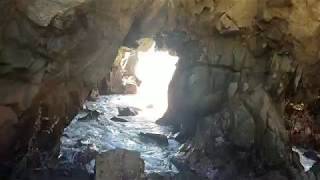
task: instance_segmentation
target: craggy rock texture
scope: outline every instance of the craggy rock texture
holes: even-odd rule
[[[141,18],[142,13],[147,14],[156,12],[157,6],[147,9],[151,5],[160,3],[149,0],[118,1],[92,0],[4,0],[0,2],[0,85],[0,104],[4,112],[1,118],[0,127],[8,127],[3,133],[10,130],[5,140],[0,140],[4,147],[1,151],[1,156],[11,160],[15,157],[18,161],[28,150],[31,157],[39,152],[51,150],[57,145],[63,129],[78,111],[89,92],[92,88],[98,88],[98,83],[106,77],[117,54],[117,50],[124,42],[134,22]],[[9,158],[9,154],[14,155]]]
[[[114,149],[116,150],[111,150],[97,156],[96,169],[96,179],[99,180],[104,180],[108,179],[117,180],[129,179],[136,180],[141,180],[145,179],[144,168],[144,161],[140,158],[140,154],[138,152],[125,150],[123,149]]]
[[[157,122],[161,124],[174,124],[182,133],[177,137],[181,140],[186,140],[191,138],[190,145],[182,154],[182,161],[188,163],[194,170],[210,179],[231,179],[238,175],[240,179],[248,179],[257,177],[269,179],[276,178],[312,179],[318,172],[309,172],[308,176],[303,173],[290,149],[289,133],[284,110],[288,102],[299,102],[310,103],[319,97],[319,85],[315,79],[318,76],[315,69],[319,69],[318,44],[318,21],[316,15],[317,2],[305,1],[287,1],[249,0],[237,1],[231,0],[211,1],[182,0],[171,1],[169,13],[177,19],[169,21],[170,25],[181,31],[162,33],[158,38],[160,48],[174,49],[180,58],[175,74],[169,88],[169,107],[165,116]],[[282,172],[272,171],[281,167]]]
[[[311,172],[304,174],[301,167],[296,163],[296,157],[291,154],[284,109],[288,102],[313,102],[319,95],[320,84],[318,80],[319,62],[319,44],[320,3],[316,0],[141,0],[1,0],[0,5],[0,102],[1,110],[0,127],[4,127],[7,138],[0,137],[0,145],[6,148],[0,151],[0,157],[19,158],[18,154],[36,151],[52,150],[57,143],[63,129],[79,108],[90,89],[95,88],[107,75],[121,45],[138,46],[135,41],[143,37],[154,37],[159,48],[167,49],[181,57],[169,89],[169,107],[166,114],[158,123],[175,125],[180,132],[180,139],[191,144],[185,151],[182,158],[197,172],[209,178],[229,179],[239,174],[246,179],[259,176],[265,179],[313,179],[320,174]]]
[[[114,62],[110,71],[110,75],[107,80],[108,90],[110,93],[119,94],[136,94],[137,92],[137,88],[140,84],[139,81],[135,75],[135,69],[138,62],[138,56],[137,51],[126,47],[121,47],[118,52],[118,54]]]

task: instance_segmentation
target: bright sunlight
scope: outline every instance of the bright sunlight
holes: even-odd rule
[[[136,69],[136,75],[142,82],[138,90],[138,95],[140,100],[148,107],[154,109],[155,116],[162,116],[165,112],[167,108],[168,104],[167,99],[168,90],[168,86],[172,78],[174,72],[176,68],[176,64],[179,58],[175,56],[170,55],[169,52],[163,51],[155,51],[155,44],[147,51],[145,52],[138,52],[138,56],[139,60]]]

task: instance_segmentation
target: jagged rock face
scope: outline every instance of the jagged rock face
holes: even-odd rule
[[[285,98],[310,100],[317,95],[320,85],[317,80],[319,67],[318,27],[319,23],[319,2],[315,0],[304,1],[294,0],[167,0],[154,1],[150,0],[67,0],[17,0],[13,1],[3,0],[0,4],[0,30],[1,34],[0,45],[0,105],[8,116],[0,120],[0,128],[4,124],[10,126],[10,138],[4,140],[0,139],[0,143],[17,151],[24,151],[30,137],[34,137],[40,142],[53,142],[49,145],[41,146],[40,149],[51,149],[58,140],[63,128],[77,111],[90,89],[96,87],[99,82],[106,77],[121,45],[132,45],[138,38],[159,34],[156,39],[158,46],[176,52],[181,59],[169,88],[169,108],[162,121],[177,125],[186,137],[193,137],[202,153],[219,163],[219,167],[226,167],[231,164],[220,157],[233,157],[232,152],[243,154],[240,159],[235,158],[234,164],[244,162],[253,155],[270,166],[286,164],[288,138],[283,118]],[[0,156],[4,156],[9,152],[3,151]]]
[[[171,1],[171,13],[177,17],[178,21],[171,21],[176,28],[182,30],[187,33],[168,33],[163,36],[159,37],[161,44],[170,49],[175,49],[180,58],[177,69],[169,88],[169,107],[166,115],[158,123],[173,123],[188,137],[194,137],[193,142],[195,149],[189,151],[187,162],[197,170],[215,167],[219,169],[230,169],[235,163],[237,167],[256,166],[262,165],[247,160],[252,159],[259,159],[266,166],[287,166],[290,158],[288,147],[288,132],[285,126],[284,112],[285,100],[311,101],[318,96],[318,86],[314,79],[319,62],[317,52],[320,45],[312,42],[317,41],[317,21],[306,13],[317,6],[312,8],[299,1],[198,1],[194,0],[182,1]],[[194,157],[207,157],[212,160],[207,167],[199,167],[199,161],[194,160]],[[229,179],[228,172],[213,178]]]
[[[123,149],[114,149],[116,150],[111,150],[97,156],[96,171],[96,179],[99,180],[111,179],[118,180],[127,179],[138,180],[142,180],[147,178],[145,178],[144,169],[144,162],[140,157],[140,156],[139,152],[125,150]]]
[[[260,159],[259,163],[265,160],[266,164],[272,166],[276,165],[281,166],[286,164],[287,152],[286,146],[287,140],[287,132],[285,128],[279,102],[274,99],[282,97],[282,90],[272,94],[273,89],[268,87],[276,83],[283,83],[277,79],[267,80],[271,75],[265,72],[270,70],[272,65],[268,58],[256,58],[251,53],[236,37],[225,37],[215,36],[209,46],[203,46],[199,41],[189,40],[186,34],[169,34],[163,39],[168,47],[176,49],[180,59],[177,69],[169,88],[169,107],[165,116],[158,123],[175,123],[185,137],[193,137],[194,149],[190,150],[187,161],[192,167],[201,173],[201,169],[228,169],[234,166],[239,167],[261,166],[249,161],[249,159]],[[210,178],[229,179],[229,175],[219,175]],[[171,36],[180,37],[179,43],[172,42]],[[203,162],[196,161],[196,157],[206,158]],[[281,71],[280,75],[285,76],[287,72]],[[290,68],[284,69],[291,72]],[[203,164],[209,165],[203,168]],[[208,159],[212,160],[208,164]]]
[[[171,9],[172,13],[178,17],[179,21],[174,21],[173,26],[179,27],[183,29],[207,44],[214,39],[208,38],[218,33],[224,36],[232,34],[236,34],[241,41],[246,43],[246,45],[253,55],[258,56],[271,49],[273,54],[289,55],[289,59],[293,61],[294,67],[298,63],[305,71],[306,76],[303,77],[305,82],[311,82],[307,85],[314,88],[319,85],[315,82],[311,83],[314,76],[316,75],[314,71],[318,66],[319,59],[318,50],[319,47],[318,43],[319,15],[318,10],[319,6],[319,2],[315,1],[302,2],[298,0],[272,1],[274,0],[243,0],[239,1],[231,0],[224,1],[220,0],[212,1],[181,0],[179,1],[172,1]]]
[[[125,47],[121,47],[118,52],[118,54],[114,62],[110,71],[110,74],[108,78],[108,90],[110,93],[119,94],[136,94],[137,92],[137,88],[140,84],[139,81],[135,75],[135,69],[138,62],[138,55],[136,50]]]
[[[40,141],[35,144],[42,144],[42,142],[52,142],[39,149],[51,149],[59,140],[63,128],[72,118],[81,106],[84,99],[92,88],[96,88],[98,83],[106,76],[115,58],[118,49],[123,43],[134,22],[141,17],[141,13],[154,13],[158,7],[156,1],[153,8],[146,11],[146,7],[153,4],[151,0],[113,1],[70,0],[66,1],[54,0],[28,0],[24,1],[18,0],[12,1],[6,0],[0,2],[1,16],[0,21],[1,25],[0,30],[1,37],[0,42],[0,95],[0,105],[11,109],[19,118],[16,126],[12,127],[12,133],[16,132],[16,138],[12,139],[10,134],[11,141],[7,144],[15,153],[26,150],[29,139],[33,136]],[[7,152],[1,152],[5,158]],[[0,123],[8,121],[4,120]]]

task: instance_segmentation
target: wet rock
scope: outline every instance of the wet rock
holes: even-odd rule
[[[149,139],[153,141],[158,144],[163,145],[168,145],[168,140],[166,136],[161,134],[145,133],[140,133],[139,135],[143,138]]]
[[[136,116],[138,114],[138,110],[137,108],[129,107],[118,107],[118,116]]]
[[[99,96],[99,92],[98,89],[92,89],[89,93],[87,100],[90,101],[96,101],[97,100]]]
[[[129,84],[129,83],[125,85],[125,89],[124,93],[127,94],[137,94],[137,88],[138,88],[136,84]]]
[[[74,159],[74,164],[79,166],[80,168],[85,169],[86,165],[90,163],[93,159],[94,160],[98,153],[95,146],[91,144],[89,144],[83,151],[75,153],[73,157]]]
[[[178,168],[180,172],[179,173],[174,175],[175,176],[171,178],[174,180],[191,180],[195,179],[200,180],[207,180],[207,178],[202,176],[195,171],[195,169],[190,169],[192,168],[188,163],[186,156],[180,155],[178,155],[171,159],[172,163]],[[204,169],[201,171],[205,171],[208,169]],[[209,174],[209,171],[208,172]]]
[[[175,134],[174,137],[175,140],[181,143],[185,142],[188,138],[188,137],[185,133],[179,132]]]
[[[180,157],[180,163],[185,163],[188,165],[188,169],[189,168],[197,174],[203,177],[207,177],[209,179],[214,179],[215,176],[217,172],[217,170],[215,167],[214,161],[209,158],[200,148],[197,149],[197,147],[193,147],[191,150],[186,153],[185,157]]]
[[[121,118],[117,117],[113,117],[109,120],[111,120],[115,122],[130,122],[128,120]]]
[[[308,158],[313,160],[317,162],[320,162],[320,158],[317,152],[312,150],[310,150],[305,152],[304,151],[304,156],[306,156]]]
[[[115,180],[141,180],[145,179],[144,168],[144,161],[140,158],[140,154],[139,153],[135,151],[131,151],[123,149],[114,149],[116,150],[111,150],[104,153],[98,155],[96,159],[96,180],[108,180],[106,179]]]
[[[89,112],[83,117],[77,119],[80,121],[85,121],[94,120],[98,118],[101,113],[95,110],[91,111],[92,110],[86,110]]]
[[[293,146],[292,151],[295,152],[299,156],[299,160],[297,160],[302,167],[303,165],[304,172],[308,172],[311,168],[311,170],[319,168],[317,166],[319,165],[320,159],[318,153],[312,150],[308,150],[300,148],[294,147]]]

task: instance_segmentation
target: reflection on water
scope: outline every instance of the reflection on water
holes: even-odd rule
[[[156,133],[163,134],[168,136],[171,133],[169,127],[159,126],[153,122],[160,117],[159,116],[157,106],[147,106],[139,100],[140,97],[136,95],[115,95],[111,96],[101,96],[97,102],[90,102],[86,103],[87,108],[91,110],[96,110],[102,113],[98,118],[83,122],[77,119],[85,115],[82,113],[78,114],[64,131],[64,135],[61,139],[61,159],[64,159],[65,163],[75,164],[77,154],[82,153],[88,150],[88,147],[97,151],[102,152],[116,148],[121,148],[139,151],[146,164],[146,172],[150,172],[173,173],[177,172],[176,168],[171,164],[170,159],[178,150],[179,145],[174,139],[169,139],[169,145],[165,147],[160,146],[156,144],[143,142],[139,135],[140,132],[149,133]],[[141,110],[137,116],[125,117],[129,122],[122,123],[110,121],[110,118],[118,115],[117,107],[137,107]]]
[[[139,137],[139,133],[153,133],[169,135],[171,130],[167,127],[161,127],[154,123],[158,119],[163,115],[167,107],[167,95],[168,85],[176,68],[175,65],[178,61],[178,57],[170,56],[168,52],[163,52],[155,51],[154,45],[146,52],[139,52],[138,55],[139,60],[136,69],[136,75],[142,82],[137,95],[123,95],[103,96],[96,102],[88,102],[84,105],[91,110],[96,110],[102,114],[96,119],[81,121],[79,119],[87,114],[79,113],[65,130],[64,135],[61,139],[61,159],[62,164],[73,165],[78,164],[80,160],[85,164],[90,164],[90,152],[102,152],[116,148],[122,148],[141,152],[141,156],[145,161],[147,172],[172,173],[176,173],[177,171],[173,164],[170,162],[170,158],[177,152],[179,145],[175,140],[169,138],[169,145],[164,147],[154,144],[146,143]],[[114,122],[109,119],[118,115],[118,111],[117,107],[135,107],[140,109],[138,116],[123,117],[130,122]],[[91,165],[87,167],[92,171],[94,164],[91,160]],[[79,158],[79,154],[85,157]]]

